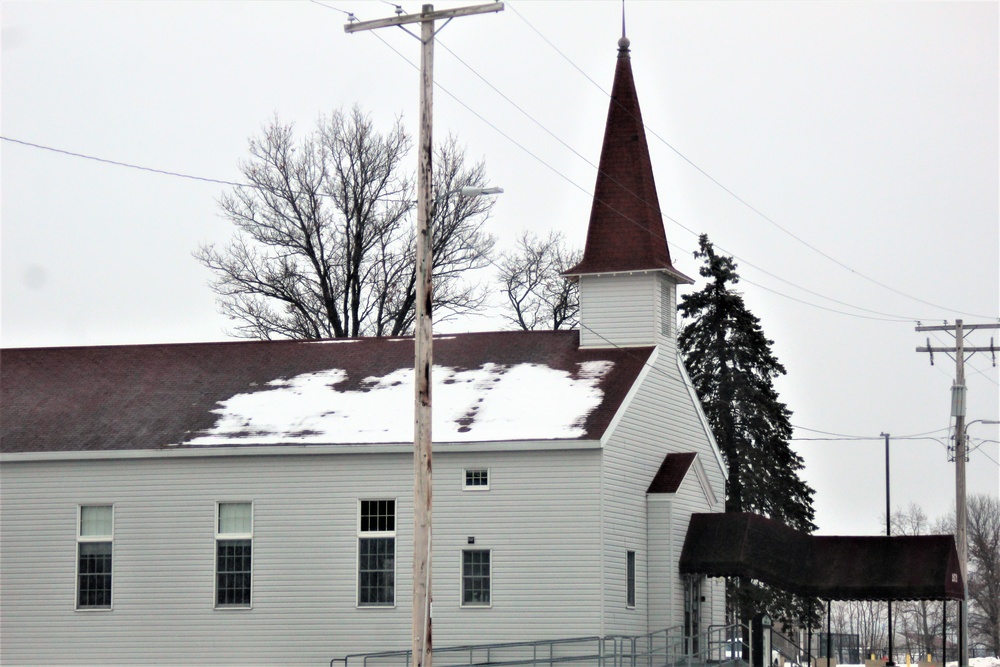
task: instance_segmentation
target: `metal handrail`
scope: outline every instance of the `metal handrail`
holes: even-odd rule
[[[516,665],[558,664],[586,660],[594,660],[603,661],[603,638],[597,636],[528,642],[512,642],[492,644],[477,644],[438,648],[434,649],[435,663],[438,667],[464,667],[470,665],[485,665],[509,667]],[[330,664],[340,663],[345,667],[355,664],[360,660],[362,665],[368,667],[370,661],[388,660],[397,663],[401,658],[407,667],[411,664],[411,650],[401,650],[347,655],[343,658],[332,660]],[[585,645],[594,642],[596,652],[579,655],[555,655],[556,648],[572,645]],[[498,652],[524,650],[531,650],[531,657],[505,658],[499,656],[495,658],[493,654]],[[547,647],[547,655],[540,655],[539,648]],[[460,656],[460,660],[452,661]]]
[[[699,637],[699,644],[700,650],[698,656],[701,662],[724,663],[742,661],[744,654],[748,655],[752,654],[750,640],[751,634],[748,627],[742,624],[732,624],[728,625],[715,625],[709,626],[708,630]],[[749,638],[745,642],[744,637]]]
[[[435,667],[492,667],[547,666],[585,662],[602,667],[690,667],[694,664],[722,664],[742,661],[743,646],[750,647],[743,641],[745,626],[740,625],[712,626],[698,636],[699,650],[696,654],[689,650],[691,638],[684,635],[682,626],[676,626],[639,636],[614,635],[522,642],[466,645],[434,649]],[[375,667],[380,664],[404,665],[410,667],[412,651],[402,650],[350,655],[332,660],[329,665]]]
[[[788,661],[795,665],[800,665],[804,664],[804,657],[806,653],[797,643],[793,641],[786,635],[773,629],[771,631],[771,648],[776,651]]]

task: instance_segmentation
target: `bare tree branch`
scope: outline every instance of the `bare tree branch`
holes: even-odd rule
[[[319,120],[316,130],[297,141],[293,126],[274,119],[249,144],[249,156],[239,166],[250,187],[236,188],[220,197],[220,209],[236,228],[233,241],[227,247],[202,246],[194,256],[215,275],[210,287],[217,293],[221,312],[235,322],[234,335],[260,339],[401,335],[411,331],[414,317],[413,178],[403,165],[412,143],[398,118],[389,132],[378,132],[369,116],[356,107]],[[494,200],[462,198],[455,193],[464,185],[485,186],[483,163],[466,168],[463,149],[451,138],[438,149],[435,190],[438,204],[434,219],[435,316],[442,318],[475,310],[483,304],[484,289],[465,280],[464,272],[487,265],[495,240],[483,230]]]
[[[582,254],[578,251],[568,249],[561,233],[551,233],[542,239],[529,232],[524,232],[519,238],[514,249],[503,254],[500,263],[500,275],[502,290],[507,298],[504,317],[523,330],[574,328],[578,325],[579,297],[578,284],[563,277],[562,273],[578,263]]]

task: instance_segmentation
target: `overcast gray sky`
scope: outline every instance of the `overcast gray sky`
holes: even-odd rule
[[[736,256],[745,296],[788,371],[778,388],[791,410],[822,533],[878,534],[884,527],[884,450],[880,432],[918,438],[892,440],[892,506],[919,503],[932,518],[954,506],[954,465],[946,461],[953,360],[914,352],[929,336],[914,332],[915,323],[996,323],[1000,306],[998,179],[998,2],[628,2],[627,21],[635,76],[675,266],[695,277],[696,234],[706,232],[721,251]],[[275,115],[307,132],[320,114],[359,103],[385,128],[397,114],[416,130],[418,43],[399,29],[346,35],[346,11],[366,20],[393,14],[385,2],[83,2],[2,2],[2,136],[62,150],[209,179],[237,181],[249,138]],[[232,232],[215,203],[226,186],[102,163],[2,141],[2,340],[3,346],[85,345],[222,340],[228,336],[207,284],[210,275],[190,255],[200,243],[226,241]],[[563,231],[577,246],[583,243],[621,26],[621,3],[512,1],[502,13],[457,19],[440,32],[436,59],[435,136],[457,135],[473,157],[485,159],[492,182],[505,188],[489,226],[505,246],[523,229]],[[975,423],[969,469],[969,492],[1000,494],[998,427]],[[998,419],[998,374],[989,355],[977,354],[968,361],[969,421]],[[437,330],[494,329],[503,324],[486,316]],[[989,345],[1000,331],[970,333],[969,344]],[[936,334],[932,345],[952,344],[947,334]],[[437,8],[471,5],[439,1]]]

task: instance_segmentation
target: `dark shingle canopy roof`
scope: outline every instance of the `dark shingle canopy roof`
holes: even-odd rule
[[[322,377],[330,369],[338,369],[336,378],[323,387],[333,396],[346,395],[363,398],[371,389],[372,378],[383,378],[413,367],[413,338],[337,341],[261,341],[160,345],[7,349],[0,352],[2,399],[0,446],[2,453],[154,449],[191,441],[197,434],[211,431],[219,419],[218,407],[235,396],[262,398],[254,392],[273,391],[274,385],[296,378]],[[503,382],[516,393],[520,383],[531,382],[541,371],[583,383],[594,403],[582,411],[571,439],[600,439],[647,360],[653,348],[580,350],[576,331],[474,333],[439,337],[434,340],[434,364],[460,370],[468,369],[491,382]],[[463,418],[470,438],[477,437],[475,410]],[[482,382],[461,387],[460,393],[489,390]],[[391,416],[408,422],[412,434],[412,413]],[[587,367],[608,370],[587,377]],[[523,376],[506,370],[527,369]],[[498,410],[514,403],[500,401]]]
[[[748,513],[692,514],[680,560],[680,572],[688,574],[749,577],[800,595],[826,599],[865,600],[963,599],[964,591],[954,539],[951,535],[894,536],[812,536],[761,516]]]
[[[565,275],[653,270],[666,270],[685,281],[691,281],[673,268],[666,240],[646,137],[633,78],[627,42],[622,42],[620,46],[600,160],[584,255],[580,263]]]
[[[692,452],[674,453],[667,454],[648,488],[647,493],[651,494],[676,493],[697,455]]]

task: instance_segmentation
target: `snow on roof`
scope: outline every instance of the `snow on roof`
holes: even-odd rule
[[[310,443],[398,443],[412,441],[414,432],[414,370],[406,367],[381,377],[366,377],[359,388],[339,388],[348,375],[343,369],[330,369],[268,382],[268,390],[238,394],[222,402],[213,412],[221,415],[214,427],[183,444],[194,445]],[[432,430],[434,441],[452,442],[579,438],[584,435],[584,418],[600,404],[603,394],[597,385],[614,364],[609,361],[580,362],[577,375],[538,364],[524,363],[510,366],[488,363],[473,369],[464,370],[436,365],[432,371]]]
[[[3,453],[84,452],[225,446],[397,443],[413,441],[413,338],[353,339],[351,344],[317,344],[311,341],[247,341],[198,344],[2,349],[0,449]],[[580,349],[577,331],[509,331],[442,336],[434,338],[433,437],[438,442],[489,442],[513,440],[601,439],[652,352],[652,348]]]

